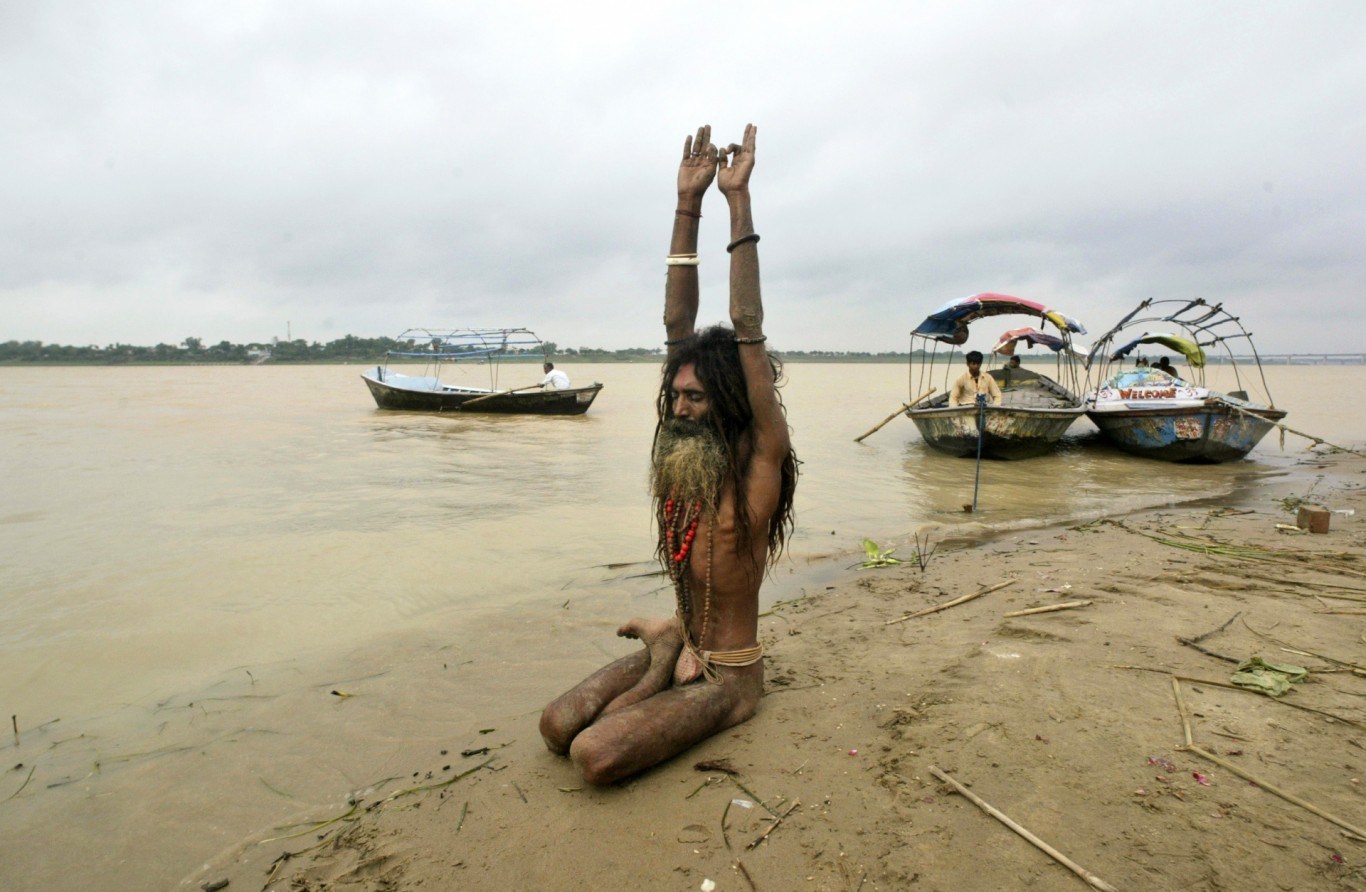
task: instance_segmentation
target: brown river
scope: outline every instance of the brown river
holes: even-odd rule
[[[657,374],[655,364],[559,364],[575,383],[606,384],[588,415],[575,418],[417,415],[377,411],[354,366],[0,368],[0,731],[0,889],[173,888],[205,859],[289,817],[320,807],[371,781],[387,745],[446,737],[496,717],[525,717],[578,673],[622,652],[611,632],[628,615],[669,612],[672,595],[653,572],[651,522],[645,484]],[[1246,461],[1220,466],[1179,466],[1132,458],[1101,444],[1090,422],[1079,421],[1054,455],[1017,463],[983,462],[972,515],[975,463],[926,451],[911,421],[899,416],[858,445],[853,441],[909,398],[907,371],[896,364],[790,364],[784,393],[802,472],[797,497],[798,529],[764,594],[783,601],[842,576],[861,559],[864,537],[909,558],[917,532],[941,543],[1200,499],[1255,499],[1257,482],[1269,475],[1301,474],[1306,439],[1273,431]],[[1266,377],[1288,426],[1357,449],[1366,437],[1362,412],[1327,394],[1362,392],[1366,366],[1269,366]],[[443,672],[428,690],[385,690],[386,672],[412,663]],[[503,368],[502,387],[534,383],[534,369]],[[391,740],[347,737],[377,723]],[[347,685],[371,693],[346,704]]]

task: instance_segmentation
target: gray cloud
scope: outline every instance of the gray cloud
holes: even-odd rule
[[[82,343],[265,340],[291,332],[310,340],[391,334],[413,325],[527,325],[563,345],[646,346],[656,343],[674,175],[683,136],[705,120],[729,143],[750,119],[760,126],[754,189],[771,342],[780,349],[905,350],[908,330],[945,300],[983,290],[1012,292],[1067,309],[1098,333],[1145,296],[1226,300],[1270,352],[1360,350],[1362,258],[1366,7],[1346,2],[1249,7],[1239,4],[785,4],[766,12],[707,2],[647,9],[628,3],[461,5],[138,3],[17,3],[0,8],[0,111],[8,132],[0,159],[0,338]],[[704,321],[725,316],[725,204],[711,195],[703,223]]]

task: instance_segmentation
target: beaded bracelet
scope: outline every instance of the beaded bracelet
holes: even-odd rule
[[[699,257],[695,254],[674,254],[666,256],[666,265],[671,267],[676,266],[688,266],[695,267],[699,265]]]
[[[735,340],[737,344],[757,344],[764,343],[767,339],[765,335],[760,335],[753,337],[741,337],[737,336]]]
[[[751,241],[756,243],[760,240],[760,236],[756,233],[752,232],[741,236],[732,241],[727,247],[727,252],[732,252],[738,247],[746,243]]]

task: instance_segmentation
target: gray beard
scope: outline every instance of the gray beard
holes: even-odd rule
[[[673,498],[686,503],[700,502],[713,512],[718,504],[721,488],[729,463],[725,446],[717,432],[707,425],[680,419],[669,419],[660,428],[651,469],[653,495],[661,499]]]

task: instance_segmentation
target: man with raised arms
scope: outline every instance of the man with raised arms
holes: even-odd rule
[[[658,555],[675,587],[678,613],[671,619],[631,619],[617,633],[642,640],[646,647],[601,669],[544,708],[539,731],[552,753],[568,754],[588,782],[604,785],[634,775],[753,715],[762,694],[762,649],[757,641],[758,595],[765,573],[781,551],[792,528],[797,465],[778,388],[781,366],[765,349],[757,245],[759,238],[753,227],[749,181],[755,162],[755,126],[747,125],[742,142],[719,149],[712,144],[709,125],[686,137],[677,180],[678,201],[667,263],[664,319],[668,351],[657,402],[658,418],[651,467],[651,487],[659,534]],[[714,179],[726,199],[730,218],[730,317],[733,325],[694,330],[699,301],[697,244],[703,198]]]

